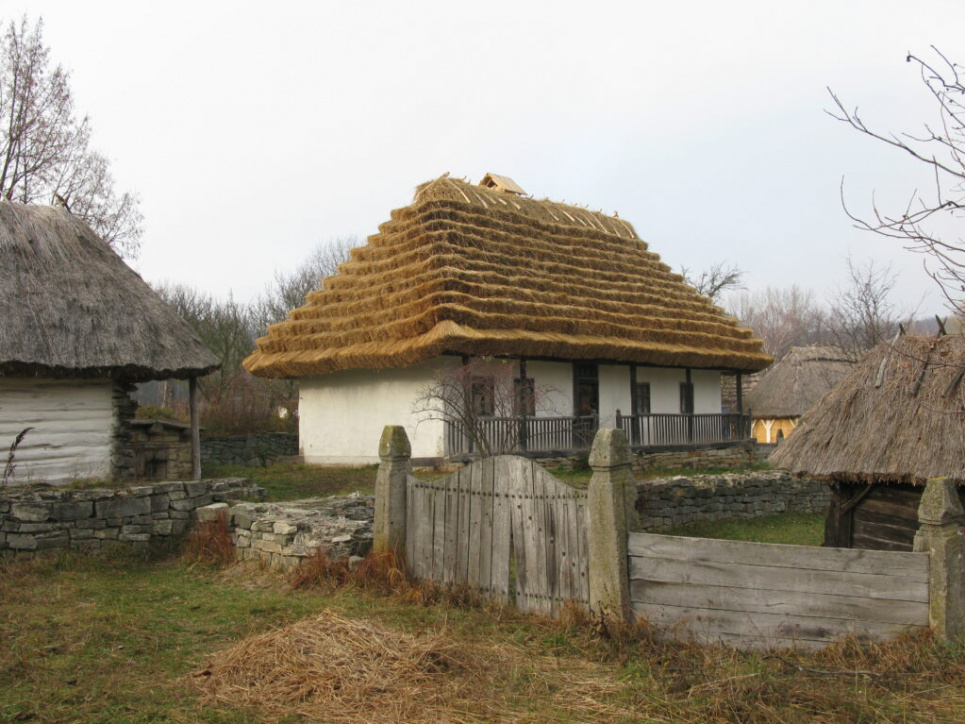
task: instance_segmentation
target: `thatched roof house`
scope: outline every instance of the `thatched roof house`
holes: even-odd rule
[[[83,222],[61,206],[27,206],[4,201],[0,203],[0,383],[0,444],[5,448],[23,428],[32,427],[17,452],[19,476],[52,481],[74,477],[107,477],[117,472],[116,465],[124,456],[118,437],[118,412],[127,405],[126,387],[132,382],[165,378],[194,378],[214,370],[219,362],[187,324]]]
[[[392,212],[392,218],[331,277],[282,323],[272,326],[244,367],[260,376],[297,377],[357,368],[405,367],[447,353],[614,361],[714,369],[761,370],[771,362],[760,341],[672,272],[624,220],[576,207],[524,197],[444,177],[418,187],[412,206]]]
[[[771,463],[801,475],[833,483],[836,496],[828,528],[828,543],[841,546],[910,548],[917,521],[915,513],[922,485],[929,477],[944,476],[965,484],[965,387],[962,383],[965,370],[965,338],[956,335],[937,337],[904,336],[891,343],[883,343],[871,351],[820,404],[802,417],[795,433],[771,458]]]
[[[29,206],[0,201],[0,336],[0,374],[53,377],[122,378],[133,381],[202,375],[214,370],[219,363],[191,328],[105,243],[86,224],[61,206]]]
[[[751,391],[746,395],[746,406],[751,410],[754,421],[752,432],[759,443],[773,443],[787,438],[796,427],[797,420],[841,381],[852,368],[852,363],[840,349],[832,346],[808,346],[804,347],[792,347],[787,354],[764,373]]]
[[[545,361],[587,362],[585,385],[593,386],[600,363],[697,370],[755,371],[771,362],[758,340],[669,269],[624,220],[573,206],[528,198],[513,180],[489,173],[480,187],[445,176],[417,187],[412,205],[392,212],[390,219],[330,277],[285,321],[271,327],[244,364],[256,376],[314,378],[336,375],[317,387],[340,385],[352,371],[367,371],[364,377],[353,378],[351,395],[321,394],[317,404],[344,408],[371,381],[390,379],[389,370],[414,369],[440,359],[482,355],[518,360]],[[301,411],[303,447],[307,433],[304,421],[314,415],[303,381]],[[593,389],[586,387],[586,408],[601,411]],[[375,451],[381,426],[389,420],[380,419],[370,448]],[[572,379],[562,384],[568,394],[575,384]]]

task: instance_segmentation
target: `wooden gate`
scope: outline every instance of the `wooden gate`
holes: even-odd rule
[[[528,459],[510,456],[498,456],[481,460],[439,481],[424,481],[409,475],[407,486],[406,556],[410,573],[417,578],[452,585],[465,585],[506,604],[514,600],[520,610],[552,615],[557,613],[566,601],[588,602],[588,553],[586,515],[586,492],[571,488]]]

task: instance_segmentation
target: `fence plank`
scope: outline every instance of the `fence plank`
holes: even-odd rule
[[[492,588],[496,593],[497,600],[507,604],[510,599],[510,562],[515,543],[512,537],[512,521],[514,502],[509,495],[505,482],[508,478],[508,458],[499,457],[489,460],[492,466],[491,481],[493,491],[493,499],[491,537],[492,542],[491,571]]]
[[[753,613],[689,607],[661,606],[647,606],[645,611],[633,611],[639,615],[643,615],[650,624],[680,632],[682,625],[698,641],[711,642],[723,639],[745,642],[755,640],[764,645],[789,645],[780,641],[795,643],[806,641],[826,643],[830,640],[852,634],[862,638],[876,638],[895,637],[920,627],[901,624],[863,621],[850,621],[836,618],[802,617],[764,613]]]
[[[638,580],[631,583],[631,599],[635,604],[683,607],[698,607],[709,610],[725,610],[786,615],[804,615],[821,618],[869,621],[926,626],[928,622],[928,610],[926,602],[848,596],[831,593],[788,591],[737,588],[719,585],[705,585],[688,582],[663,582]]]
[[[802,546],[681,537],[634,532],[629,535],[628,549],[631,556],[666,557],[697,562],[724,563],[739,559],[751,564],[757,562],[770,566],[791,568],[795,570],[808,569],[848,571],[863,573],[880,573],[884,570],[900,571],[902,576],[922,582],[927,580],[927,566],[920,554]]]
[[[458,512],[455,536],[457,551],[456,561],[455,582],[461,585],[467,585],[469,581],[468,571],[471,546],[473,542],[470,534],[471,494],[471,485],[472,467],[462,468],[458,473],[458,487],[456,491],[458,502]]]
[[[767,590],[783,590],[809,592],[833,592],[844,595],[916,601],[928,601],[927,584],[908,580],[902,576],[819,570],[796,570],[781,566],[745,565],[738,563],[707,563],[699,561],[678,561],[655,558],[630,557],[630,578],[663,582],[683,581],[709,585],[725,585],[737,588],[755,588]]]
[[[482,553],[482,512],[485,502],[482,495],[482,465],[472,465],[467,469],[470,476],[469,489],[470,506],[469,519],[469,525],[467,535],[467,584],[482,589],[489,590],[488,580],[484,585],[480,573],[480,565]]]

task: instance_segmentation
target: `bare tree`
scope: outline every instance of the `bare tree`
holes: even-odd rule
[[[871,129],[858,114],[858,109],[849,110],[834,92],[829,89],[836,109],[828,112],[832,117],[847,124],[860,133],[900,150],[926,166],[933,178],[933,187],[925,192],[914,190],[904,208],[891,212],[881,210],[873,200],[871,217],[864,218],[844,208],[857,227],[903,242],[911,250],[925,254],[932,263],[927,269],[941,287],[947,299],[961,312],[965,301],[965,243],[960,235],[950,238],[943,235],[942,224],[959,220],[965,207],[965,86],[961,76],[962,66],[951,61],[936,48],[931,47],[937,57],[933,64],[909,53],[905,60],[915,65],[936,106],[937,120],[933,123],[924,123],[919,134],[883,132]]]
[[[692,286],[701,294],[708,297],[715,303],[719,303],[723,293],[746,289],[743,280],[744,272],[735,265],[729,265],[725,262],[717,262],[696,274],[686,267],[681,266],[680,273],[686,283]]]
[[[307,294],[320,288],[321,280],[336,273],[338,265],[347,260],[351,249],[360,243],[356,236],[340,237],[317,245],[308,258],[291,273],[276,272],[273,281],[267,285],[265,292],[253,304],[253,322],[258,331],[258,336],[264,333],[268,326],[286,319],[290,311],[305,304]]]
[[[18,23],[11,21],[0,41],[0,193],[5,199],[28,203],[62,203],[91,226],[105,241],[127,256],[136,256],[142,229],[138,198],[129,193],[117,194],[107,158],[89,147],[91,130],[88,117],[76,119],[68,72],[59,65],[51,68],[49,48],[43,42],[43,22],[39,19],[32,29],[25,17]]]
[[[893,337],[898,326],[900,316],[890,297],[896,282],[896,276],[889,265],[880,265],[871,260],[866,264],[857,264],[847,258],[848,284],[846,288],[838,290],[829,301],[829,338],[853,361],[859,360],[867,351],[881,342]]]
[[[413,405],[413,411],[424,420],[444,421],[460,439],[468,441],[472,450],[486,456],[514,451],[519,447],[527,430],[524,418],[535,416],[538,411],[551,412],[559,394],[551,388],[536,385],[534,379],[517,377],[517,366],[513,361],[483,357],[472,357],[467,363],[440,371],[432,382],[423,389]]]
[[[765,351],[779,359],[785,355],[792,347],[826,342],[828,338],[826,313],[815,300],[813,292],[794,285],[784,289],[770,287],[758,292],[742,292],[732,296],[728,301],[729,312],[739,319],[741,324],[752,329],[764,342]]]

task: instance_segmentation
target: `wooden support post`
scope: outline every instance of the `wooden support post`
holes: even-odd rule
[[[958,498],[956,486],[945,478],[932,478],[927,481],[918,512],[920,527],[914,538],[914,551],[930,553],[929,576],[929,614],[930,624],[936,637],[943,641],[961,639],[965,633],[965,540],[962,535],[962,529],[965,524],[965,513]]]
[[[590,608],[593,613],[612,620],[627,621],[632,619],[628,573],[628,531],[639,527],[633,506],[636,491],[630,470],[630,453],[627,438],[623,430],[613,429],[600,429],[595,436],[589,458],[589,463],[593,471],[587,495],[588,545],[589,552],[588,575]]]
[[[407,478],[411,471],[411,447],[404,427],[388,425],[384,428],[379,447],[380,466],[377,475],[375,490],[376,494],[373,539],[373,549],[378,553],[394,550],[402,554],[405,548],[407,515]]]
[[[201,480],[200,426],[199,415],[199,396],[197,375],[189,377],[189,406],[191,437],[192,480]]]

